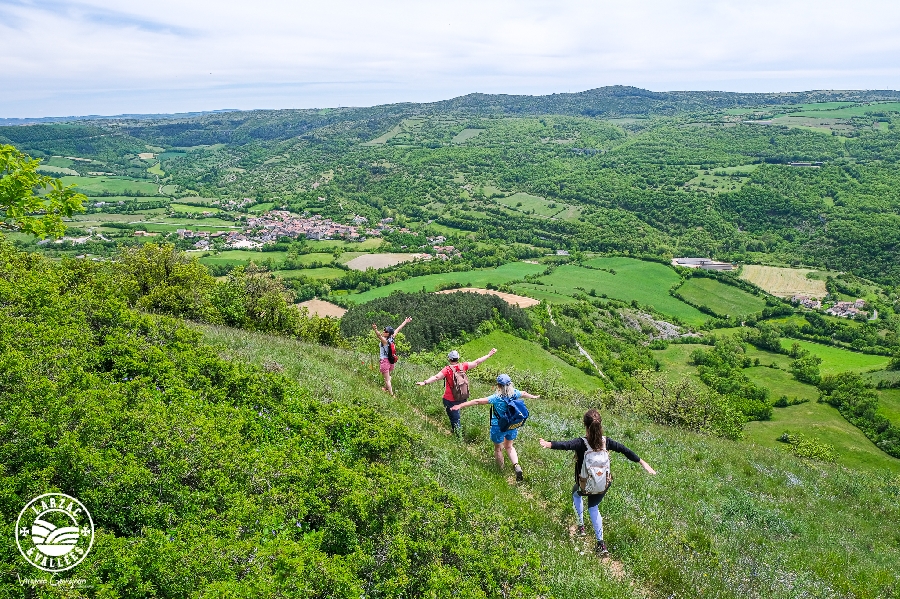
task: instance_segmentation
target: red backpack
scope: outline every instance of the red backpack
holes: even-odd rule
[[[388,353],[387,358],[389,363],[392,364],[396,363],[398,359],[395,348],[394,340],[390,340],[388,344]]]

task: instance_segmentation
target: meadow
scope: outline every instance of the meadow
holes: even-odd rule
[[[744,434],[746,440],[760,446],[772,448],[778,451],[785,451],[785,445],[777,440],[785,432],[799,432],[811,438],[834,447],[837,464],[851,469],[873,472],[881,471],[900,475],[900,460],[891,457],[879,449],[858,429],[846,421],[837,409],[826,403],[819,403],[814,399],[808,402],[782,408],[774,408],[771,420],[745,423]],[[769,370],[764,368],[752,368],[745,371],[752,380],[758,379],[754,371]]]
[[[518,192],[507,196],[494,197],[494,201],[510,209],[543,217],[555,217],[560,215],[565,219],[576,219],[580,213],[580,209],[526,193],[522,192]]]
[[[339,278],[345,274],[343,270],[331,267],[321,267],[321,268],[286,270],[280,270],[274,271],[274,275],[285,278],[305,277],[316,280],[327,280]]]
[[[508,371],[523,370],[537,372],[554,372],[559,376],[562,383],[580,391],[588,393],[596,392],[602,385],[597,377],[589,375],[559,358],[547,352],[539,345],[501,331],[493,331],[487,335],[469,342],[459,348],[463,360],[472,360],[487,354],[491,348],[497,348],[497,353],[490,358],[489,364],[493,370]]]
[[[823,359],[820,370],[823,375],[830,374],[835,374],[846,371],[861,372],[884,369],[890,361],[889,357],[865,354],[831,346],[800,340],[781,338],[781,345],[786,349],[790,348],[793,343],[797,343],[802,348]]]
[[[465,143],[467,141],[474,138],[484,131],[483,129],[478,129],[468,128],[462,130],[452,138],[451,142],[455,144]]]
[[[635,300],[643,305],[648,305],[665,315],[678,318],[690,325],[701,325],[708,317],[695,308],[669,295],[668,290],[680,280],[678,275],[670,268],[661,264],[623,257],[595,258],[584,263],[588,268],[571,265],[560,266],[551,274],[540,279],[547,286],[546,290],[551,292],[572,295],[594,291],[598,297],[604,296],[629,302]],[[616,275],[604,270],[600,268],[615,271]]]
[[[817,388],[798,381],[786,370],[792,359],[787,356],[759,350],[745,344],[747,356],[760,359],[762,365],[742,370],[756,385],[768,389],[772,402],[784,395],[791,399],[807,399],[807,403],[774,409],[772,419],[767,421],[752,421],[745,424],[744,433],[747,440],[762,446],[784,450],[784,444],[776,440],[784,432],[798,432],[825,443],[832,445],[838,450],[837,463],[854,468],[862,467],[883,468],[900,474],[900,461],[891,457],[872,444],[859,429],[852,425],[831,405],[817,403],[819,393]],[[654,357],[660,362],[663,371],[674,381],[687,376],[700,383],[696,369],[689,361],[690,353],[697,348],[708,350],[708,346],[693,344],[672,344],[664,350],[653,350]],[[894,407],[900,408],[900,393],[898,403],[882,402],[883,414],[893,413]],[[771,368],[767,365],[775,362],[780,368]]]
[[[705,306],[718,315],[732,318],[737,317],[742,317],[761,312],[766,306],[764,299],[753,295],[733,286],[722,283],[713,279],[700,277],[694,277],[687,280],[676,292],[695,305]]]
[[[127,196],[131,193],[137,193],[147,196],[156,196],[158,192],[158,185],[149,181],[110,176],[98,177],[64,176],[60,178],[65,185],[76,184],[79,192],[89,196],[101,193],[108,193]]]
[[[287,256],[287,252],[267,252],[248,250],[224,250],[224,251],[201,258],[201,263],[212,265],[238,265],[247,264],[252,261],[258,264],[270,259],[277,265],[281,264]],[[328,263],[333,260],[333,255],[329,253],[312,253],[299,255],[296,259],[302,264],[310,264],[314,262],[321,262]]]
[[[540,273],[545,270],[546,266],[521,262],[515,262],[502,265],[496,268],[458,272],[441,273],[410,278],[399,282],[380,287],[361,293],[349,295],[348,299],[355,303],[364,303],[373,299],[387,296],[396,291],[411,293],[423,290],[430,292],[435,290],[439,285],[456,284],[465,287],[479,287],[484,288],[488,283],[499,285],[515,279],[520,279],[527,275]]]
[[[883,389],[879,391],[879,412],[890,420],[896,425],[900,425],[900,389]]]

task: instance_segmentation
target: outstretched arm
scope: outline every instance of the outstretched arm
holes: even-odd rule
[[[373,323],[372,326],[373,330],[378,338],[379,338],[380,342],[383,346],[387,344],[387,338],[383,333],[378,330],[377,324]]]
[[[463,403],[456,405],[450,407],[451,410],[457,411],[463,408],[468,407],[474,405],[484,404],[488,403],[489,397],[485,397],[481,398],[467,401]]]
[[[647,463],[642,459],[640,459],[639,462],[640,464],[649,474],[654,475],[656,474],[656,471]]]
[[[475,367],[482,363],[496,353],[496,348],[492,348],[486,355],[479,358],[471,362],[470,363],[470,367]]]
[[[443,369],[441,371],[425,380],[416,383],[417,385],[422,386],[432,383],[445,378],[445,373]]]
[[[395,334],[400,332],[405,326],[407,324],[412,320],[411,317],[407,317],[395,330]]]
[[[519,390],[520,396],[525,398],[532,399],[536,399],[540,398],[540,395],[533,395],[529,393]]]

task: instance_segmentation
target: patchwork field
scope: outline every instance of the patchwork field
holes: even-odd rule
[[[791,297],[795,295],[804,295],[817,298],[823,298],[827,293],[824,279],[808,278],[808,274],[821,272],[808,269],[797,269],[757,265],[744,265],[739,277],[757,286],[771,294],[780,297]]]
[[[900,112],[900,102],[885,102],[841,107],[829,110],[823,109],[813,109],[792,113],[793,116],[799,116],[815,118],[831,118],[848,119],[878,112]]]
[[[765,300],[732,286],[707,278],[695,277],[688,280],[677,290],[683,297],[694,304],[705,306],[717,314],[732,317],[742,317],[762,311],[765,306]]]
[[[661,313],[672,317],[676,317],[688,324],[697,325],[702,324],[708,317],[695,308],[669,295],[668,290],[680,280],[678,275],[670,268],[661,264],[623,257],[598,258],[584,262],[589,268],[571,265],[560,266],[551,274],[541,278],[541,282],[545,283],[547,291],[569,295],[579,293],[588,293],[593,289],[598,297],[604,295],[611,298],[627,301],[637,300],[640,304],[652,306]],[[602,268],[608,270],[596,270]]]
[[[862,372],[885,368],[890,360],[889,357],[865,354],[825,345],[799,340],[781,338],[781,344],[785,349],[789,348],[793,343],[797,343],[812,354],[820,357],[823,361],[820,367],[820,371],[823,375],[830,374],[835,374],[846,371]]]
[[[520,279],[529,274],[536,274],[545,270],[545,266],[519,262],[503,264],[496,268],[491,269],[444,273],[415,277],[365,292],[348,296],[349,300],[355,303],[364,303],[373,299],[387,296],[396,291],[402,291],[410,293],[420,291],[433,292],[439,285],[458,284],[465,287],[485,287],[489,283],[496,285],[502,284],[515,279]]]
[[[360,255],[346,262],[347,266],[354,270],[364,271],[370,268],[379,269],[397,265],[402,263],[424,258],[428,254],[416,253],[380,253],[376,254],[366,254]]]
[[[492,348],[496,347],[498,351],[487,363],[493,368],[502,370],[509,369],[527,370],[533,372],[552,372],[558,374],[562,382],[584,392],[593,392],[601,387],[600,380],[583,372],[544,350],[537,344],[500,331],[494,331],[489,334],[463,345],[459,350],[463,360],[472,360],[484,355]],[[537,404],[541,400],[531,400]]]
[[[786,368],[791,360],[788,356],[763,352],[748,346],[747,353],[750,357],[761,357],[762,366],[745,369],[744,373],[756,384],[769,390],[772,401],[783,395],[790,397],[810,400],[805,403],[784,408],[774,408],[772,420],[761,422],[755,421],[745,424],[745,439],[762,446],[783,449],[784,445],[776,440],[784,432],[799,432],[835,447],[839,464],[849,467],[871,467],[888,468],[900,474],[900,461],[890,457],[875,446],[855,427],[846,421],[836,409],[826,404],[817,403],[818,391],[815,387],[796,381],[791,374],[783,370],[764,366],[774,361],[782,368]],[[695,344],[673,344],[664,350],[654,350],[654,355],[661,364],[661,370],[675,380],[688,375],[698,381],[696,368],[689,364],[689,355],[695,349],[709,347]],[[881,402],[882,413],[889,417],[897,414],[900,423],[900,389],[895,398],[889,397]]]

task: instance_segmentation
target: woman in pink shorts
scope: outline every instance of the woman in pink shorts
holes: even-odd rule
[[[380,371],[384,378],[384,390],[393,396],[394,394],[391,381],[391,372],[393,371],[395,364],[390,362],[388,358],[390,350],[390,345],[394,343],[394,336],[401,331],[402,328],[412,320],[411,317],[407,317],[395,330],[393,327],[388,326],[384,328],[383,332],[379,332],[377,324],[373,323],[372,327],[379,339],[380,363]]]

